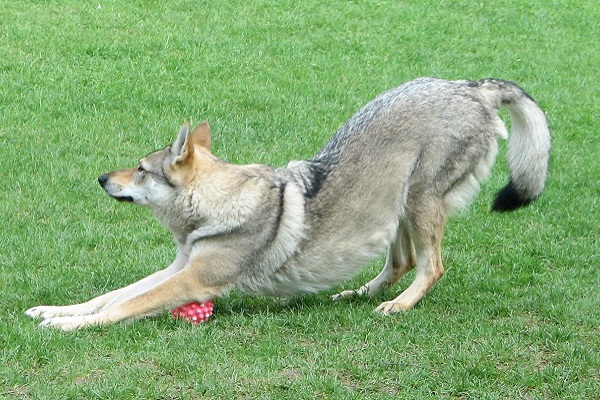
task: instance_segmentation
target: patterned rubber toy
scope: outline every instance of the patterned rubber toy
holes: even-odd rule
[[[213,315],[214,304],[212,300],[210,300],[204,303],[194,302],[186,304],[171,310],[171,315],[176,319],[180,318],[195,325],[200,323],[205,322]]]

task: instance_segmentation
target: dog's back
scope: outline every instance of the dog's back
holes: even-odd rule
[[[525,118],[513,105],[522,102],[529,102],[530,110],[539,112],[532,123],[536,131],[533,144],[528,146],[528,151],[540,150],[533,161],[514,160],[518,156],[509,154],[511,166],[517,169],[515,179],[529,183],[533,190],[523,189],[523,197],[534,199],[542,192],[546,178],[550,140],[545,118],[530,97],[517,86],[509,82],[491,79],[479,81],[448,81],[431,78],[421,78],[385,92],[369,103],[351,118],[310,162],[320,167],[318,178],[320,185],[329,178],[327,188],[339,199],[339,190],[345,190],[349,185],[363,187],[358,182],[366,183],[380,177],[385,181],[405,180],[406,171],[411,175],[411,188],[416,189],[419,184],[423,184],[437,195],[446,199],[450,208],[466,205],[469,199],[454,198],[454,190],[472,175],[480,182],[486,178],[496,155],[497,137],[507,138],[506,128],[497,113],[502,104],[510,108],[514,134],[518,135],[509,145],[516,154],[519,145],[525,145],[527,127],[514,126]],[[532,168],[535,172],[529,175],[524,172]],[[348,190],[347,195],[352,196],[353,192]]]
[[[502,104],[509,105],[513,116],[513,131],[518,149],[530,133],[532,126],[523,126],[515,133],[515,111],[524,110],[529,114],[539,109],[526,93],[510,82],[496,80],[468,81],[447,81],[431,78],[421,78],[383,93],[360,110],[342,127],[313,159],[291,165],[304,179],[307,204],[306,222],[311,240],[304,244],[302,253],[291,262],[306,272],[302,284],[294,282],[284,285],[286,291],[322,289],[349,277],[396,242],[404,240],[400,233],[403,229],[410,238],[408,247],[417,246],[416,252],[429,247],[438,248],[439,244],[420,236],[429,235],[440,241],[444,223],[451,210],[467,205],[478,190],[479,184],[486,179],[497,155],[497,138],[507,138],[507,130],[497,113]],[[538,155],[524,165],[525,156],[517,162],[509,158],[513,178],[505,191],[514,194],[501,208],[496,201],[497,210],[510,209],[525,204],[540,194],[545,182],[550,138],[545,119],[540,110],[543,127],[538,127],[539,113],[533,131],[535,145],[526,149],[526,153],[533,151]],[[415,260],[418,256],[414,249],[405,248],[403,258]],[[527,175],[515,173],[515,168],[520,171],[529,169],[537,172]],[[442,272],[433,272],[436,281]]]

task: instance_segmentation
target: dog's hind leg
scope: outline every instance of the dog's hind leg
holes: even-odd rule
[[[387,315],[411,309],[435,284],[441,277],[444,271],[441,258],[441,244],[446,217],[445,208],[434,199],[427,201],[420,200],[410,208],[409,216],[411,223],[411,235],[416,249],[417,263],[416,277],[410,286],[394,300],[382,303],[375,311]]]
[[[401,221],[395,239],[388,249],[387,256],[384,268],[377,277],[355,290],[346,290],[331,297],[334,301],[345,297],[354,296],[374,296],[394,284],[415,266],[415,252],[413,243],[410,233],[410,229],[406,221]]]

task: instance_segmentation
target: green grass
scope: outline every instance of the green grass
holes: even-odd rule
[[[598,398],[600,391],[600,177],[599,8],[596,1],[499,0],[495,2],[303,1],[4,1],[0,2],[0,318],[0,398],[213,399],[365,398],[556,399]],[[536,98],[548,115],[554,135],[552,169],[546,193],[529,208],[505,216],[487,212],[493,193],[508,180],[502,157],[475,203],[449,223],[444,245],[446,276],[413,311],[386,319],[371,312],[380,302],[396,295],[410,282],[411,276],[380,297],[331,303],[328,293],[282,301],[234,293],[217,301],[214,320],[196,328],[163,316],[134,323],[67,333],[41,329],[22,312],[33,305],[79,302],[128,283],[168,264],[175,254],[171,238],[146,210],[116,203],[103,194],[95,179],[103,172],[135,164],[140,157],[170,142],[185,119],[211,121],[214,152],[230,162],[284,165],[289,159],[311,157],[352,113],[383,90],[425,74],[451,79],[496,77],[517,81]],[[379,271],[381,260],[344,287],[355,287]]]

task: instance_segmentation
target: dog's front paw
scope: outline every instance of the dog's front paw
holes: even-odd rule
[[[32,318],[37,318],[46,319],[61,316],[61,312],[60,311],[62,307],[56,306],[39,306],[28,309],[25,314]]]
[[[72,316],[68,317],[57,317],[46,319],[40,323],[40,327],[47,328],[54,328],[59,329],[63,331],[68,331],[84,327],[90,325],[89,317],[79,316]]]
[[[411,307],[407,306],[401,302],[395,300],[391,301],[384,302],[375,309],[375,312],[379,313],[386,316],[405,311],[408,311]]]

